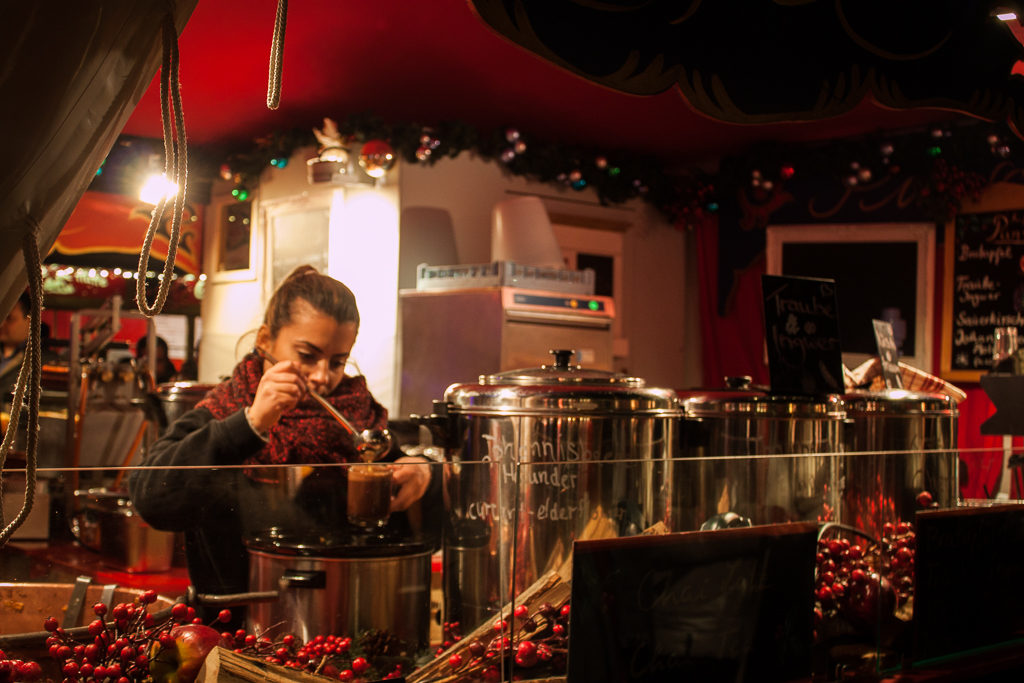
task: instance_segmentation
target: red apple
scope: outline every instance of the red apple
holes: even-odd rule
[[[151,656],[149,668],[154,683],[193,683],[208,653],[221,642],[221,634],[211,627],[200,624],[177,625],[169,632],[174,641],[173,647],[164,647],[154,642],[154,652]]]

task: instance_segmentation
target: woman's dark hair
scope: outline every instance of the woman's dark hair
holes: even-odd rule
[[[357,330],[360,319],[355,297],[349,288],[339,281],[320,273],[310,265],[296,267],[280,284],[272,295],[267,307],[263,323],[268,327],[271,338],[275,338],[282,327],[291,323],[294,311],[293,307],[296,300],[301,299],[307,302],[317,311],[332,318],[339,323],[356,323]]]

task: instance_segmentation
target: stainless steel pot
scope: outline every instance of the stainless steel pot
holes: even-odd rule
[[[74,491],[77,512],[73,513],[70,526],[72,533],[83,546],[99,552],[105,563],[129,573],[165,572],[172,566],[175,537],[173,533],[153,529],[139,516],[127,494],[100,488]]]
[[[839,461],[828,454],[842,451],[843,406],[837,395],[823,398],[779,396],[752,387],[748,378],[729,378],[726,389],[680,393],[684,414],[682,457],[690,459],[676,491],[676,504],[684,529],[713,528],[730,519],[726,525],[735,526],[734,512],[746,523],[761,524],[794,521],[834,520],[838,501]]]
[[[164,419],[164,427],[168,426],[178,419],[181,415],[190,410],[216,385],[196,382],[173,382],[158,385],[155,392],[161,407]]]
[[[681,414],[673,391],[647,387],[642,379],[569,365],[570,351],[556,351],[554,364],[479,377],[479,383],[450,385],[433,419],[435,427],[443,418],[446,460],[445,493],[447,520],[445,544],[446,620],[459,620],[468,631],[548,570],[564,568],[571,555],[573,540],[635,534],[658,521],[670,522],[672,462],[678,448],[677,425]]]
[[[349,537],[299,536],[271,532],[247,540],[250,563],[250,591],[279,591],[279,600],[254,605],[249,612],[250,628],[259,633],[272,628],[277,632],[291,633],[306,641],[317,635],[335,634],[355,636],[365,630],[382,630],[402,640],[412,651],[429,645],[430,572],[430,548],[418,543],[381,540],[359,542]]]
[[[876,537],[882,536],[882,524],[913,520],[915,510],[922,506],[917,497],[923,492],[930,494],[930,500],[942,507],[955,507],[958,496],[957,407],[951,396],[891,389],[878,392],[859,392],[846,395],[842,398],[849,425],[845,437],[844,477],[840,514],[841,521],[858,527]]]

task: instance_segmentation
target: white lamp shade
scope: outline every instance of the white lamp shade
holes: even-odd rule
[[[491,252],[492,261],[511,261],[523,265],[557,268],[564,268],[560,249],[547,212],[541,200],[533,195],[499,201],[494,207],[492,215]]]

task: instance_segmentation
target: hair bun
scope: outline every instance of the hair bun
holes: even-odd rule
[[[320,275],[319,271],[313,266],[308,264],[304,264],[297,267],[286,276],[285,281],[309,275]]]

